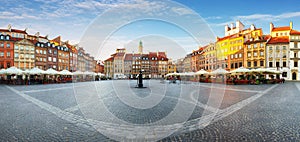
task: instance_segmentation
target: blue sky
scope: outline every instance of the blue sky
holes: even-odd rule
[[[150,22],[146,20],[142,20],[138,22],[131,22],[114,32],[108,40],[106,46],[109,47],[111,52],[116,48],[133,45],[130,41],[138,42],[140,40],[145,40],[147,46],[147,40],[142,38],[148,35],[156,35],[166,37],[165,39],[169,39],[176,38],[180,46],[186,46],[186,52],[196,49],[204,44],[203,42],[192,42],[186,29],[196,33],[197,31],[203,32],[200,25],[198,29],[188,29],[192,22],[188,19],[192,19],[196,17],[191,17],[191,13],[195,12],[201,16],[206,23],[211,29],[214,35],[220,37],[224,36],[224,25],[240,20],[247,28],[251,24],[255,24],[257,28],[263,28],[264,34],[269,34],[269,23],[272,22],[277,26],[288,26],[290,21],[293,21],[294,29],[300,30],[300,11],[299,7],[300,3],[298,0],[292,0],[282,1],[278,0],[272,1],[242,1],[238,0],[224,1],[188,0],[173,0],[183,5],[182,7],[174,5],[174,12],[178,14],[178,25],[171,22],[155,21]],[[80,43],[91,25],[105,12],[111,9],[115,9],[122,5],[124,9],[137,8],[143,10],[151,16],[158,13],[164,15],[164,8],[159,2],[159,0],[152,1],[148,0],[56,0],[5,0],[1,2],[0,13],[0,27],[5,29],[9,23],[14,28],[23,29],[28,28],[28,32],[32,34],[39,32],[43,35],[49,35],[50,40],[61,34],[63,40],[68,40],[72,43]],[[109,16],[113,17],[99,23],[99,24],[105,24],[101,27],[110,26],[109,21],[115,22],[120,16],[111,12]],[[87,48],[99,48],[91,45],[82,44],[82,46],[91,46]],[[195,36],[200,39],[206,38],[200,35]],[[106,55],[101,55],[101,59],[106,57],[109,53]],[[100,51],[91,51],[90,52],[96,53]],[[128,15],[128,19],[132,15]],[[185,29],[183,25],[187,25]],[[204,28],[207,28],[205,24]]]

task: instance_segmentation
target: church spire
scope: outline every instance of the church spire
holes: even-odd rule
[[[143,44],[141,40],[139,43],[138,52],[139,54],[143,54]]]

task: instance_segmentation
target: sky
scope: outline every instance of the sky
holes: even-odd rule
[[[98,59],[104,60],[118,48],[126,47],[128,52],[138,52],[134,46],[138,46],[138,41],[143,41],[146,52],[150,50],[159,51],[167,51],[175,60],[180,55],[184,56],[183,52],[188,53],[206,44],[215,40],[216,36],[220,37],[224,37],[224,26],[239,20],[248,28],[252,23],[258,28],[263,28],[264,34],[269,34],[269,23],[273,22],[275,26],[288,26],[290,21],[293,21],[293,29],[300,30],[300,0],[290,0],[282,1],[278,0],[270,1],[244,1],[236,0],[226,1],[188,0],[102,0],[5,0],[1,1],[0,14],[0,28],[7,28],[7,24],[11,24],[13,28],[20,29],[28,28],[28,33],[33,34],[39,31],[41,35],[48,35],[50,40],[60,35],[64,41],[68,40],[72,43],[81,45],[89,52]],[[181,54],[174,54],[177,50]],[[183,50],[179,51],[180,46]]]

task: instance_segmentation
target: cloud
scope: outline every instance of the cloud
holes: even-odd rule
[[[195,13],[189,9],[180,7],[173,7],[171,10],[181,16],[182,15],[190,15]]]
[[[300,12],[291,12],[289,13],[285,13],[277,15],[265,14],[256,14],[240,16],[236,16],[231,19],[235,19],[244,20],[246,21],[248,20],[255,21],[253,20],[266,21],[277,21],[285,19],[287,19],[296,17],[300,17]]]
[[[8,11],[3,11],[5,12],[0,12],[0,19],[4,19],[5,20],[9,19],[11,20],[26,19],[39,19],[38,17],[31,15],[30,15],[26,13],[19,14],[10,12]]]
[[[206,20],[218,20],[223,18],[219,16],[213,16],[204,18]]]

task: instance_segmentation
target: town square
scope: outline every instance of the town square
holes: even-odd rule
[[[12,1],[5,0],[1,2],[0,13],[0,141],[139,141],[181,142],[216,141],[224,142],[231,141],[279,141],[288,142],[300,141],[300,22],[300,12],[297,7],[300,3],[295,0],[287,2],[247,1],[149,0],[59,0],[43,1],[39,0],[27,1],[16,0]]]

